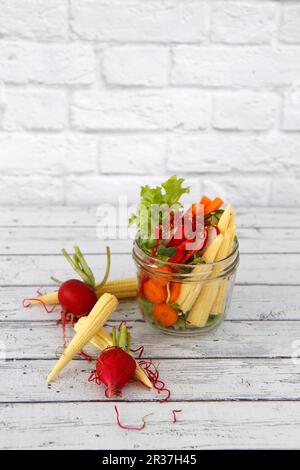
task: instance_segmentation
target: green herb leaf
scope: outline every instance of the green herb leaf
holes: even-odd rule
[[[216,211],[215,211],[211,213],[205,217],[205,220],[209,220],[213,225],[218,225],[220,218],[224,211],[225,210],[221,209]]]
[[[198,254],[195,255],[189,259],[188,264],[205,264],[205,262],[202,257]]]
[[[176,252],[176,247],[170,247],[168,248],[161,244],[158,247],[157,251],[157,255],[160,256],[165,257],[169,257],[173,256]]]

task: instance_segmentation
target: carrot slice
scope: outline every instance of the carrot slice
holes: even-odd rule
[[[168,305],[164,303],[159,303],[161,304],[156,305],[153,310],[152,313],[154,317],[158,320],[161,325],[169,327],[175,324],[178,318],[178,315],[176,310],[169,305]]]
[[[223,205],[223,201],[221,198],[217,197],[212,201],[206,206],[205,205],[204,211],[204,215],[206,215],[212,212],[217,210]]]
[[[146,281],[143,286],[143,290],[145,298],[149,300],[151,302],[157,304],[159,304],[165,301],[167,297],[167,291],[165,287],[160,285],[156,283],[151,279],[147,281]]]
[[[144,275],[142,275],[138,277],[138,294],[141,296],[143,296],[144,289],[144,285],[149,279],[149,277]]]
[[[172,268],[167,265],[163,265],[165,266],[154,267],[156,268],[152,268],[149,270],[155,274],[151,277],[152,281],[159,285],[164,286],[166,286],[170,280],[172,276]],[[168,273],[169,274],[171,275],[169,277]]]
[[[177,299],[180,293],[181,285],[180,283],[176,282],[171,282],[170,285],[170,296],[168,302],[169,304],[173,304]]]
[[[203,206],[207,206],[210,202],[211,204],[211,199],[204,195],[203,195],[200,201],[200,204],[205,205]]]

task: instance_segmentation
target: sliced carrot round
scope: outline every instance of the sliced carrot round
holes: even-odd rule
[[[146,299],[153,303],[158,304],[159,304],[165,301],[167,297],[167,291],[165,287],[158,284],[153,281],[153,279],[150,279],[144,283],[143,288],[144,295]]]
[[[171,282],[170,285],[170,296],[168,302],[169,304],[173,304],[177,299],[180,293],[181,285],[180,283],[176,282]]]
[[[153,310],[152,313],[154,317],[158,320],[161,325],[168,327],[173,325],[177,322],[178,316],[177,311],[169,305],[168,305],[164,303],[159,303],[161,304],[156,305]]]
[[[139,275],[138,278],[138,294],[141,296],[143,296],[144,290],[144,285],[149,279],[149,277],[145,275]]]
[[[165,266],[154,267],[156,268],[151,268],[151,270],[154,274],[151,278],[155,283],[162,286],[166,286],[171,279],[172,277],[172,269],[167,265],[163,265]],[[169,277],[168,273],[169,274],[171,275]]]

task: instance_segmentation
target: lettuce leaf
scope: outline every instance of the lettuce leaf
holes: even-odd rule
[[[143,247],[148,248],[153,245],[153,240],[155,240],[155,229],[157,225],[162,223],[166,216],[168,217],[170,206],[174,211],[178,211],[182,206],[180,199],[183,194],[189,193],[190,189],[189,187],[183,187],[184,179],[173,175],[160,186],[152,188],[148,185],[141,186],[140,197],[140,201],[137,209],[137,213],[130,216],[129,225],[136,224],[139,230],[138,237],[143,238]],[[153,210],[153,206],[160,209],[156,214]]]

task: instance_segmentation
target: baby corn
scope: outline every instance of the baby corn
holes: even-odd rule
[[[110,281],[107,281],[104,285],[96,286],[95,290],[98,297],[105,293],[105,292],[113,294],[119,299],[129,298],[136,297],[137,293],[137,282],[136,278],[132,277],[130,278],[118,279]]]
[[[99,299],[88,316],[84,328],[75,335],[70,343],[46,379],[49,384],[58,374],[82,349],[95,335],[102,327],[106,322],[110,316],[116,309],[118,305],[118,301],[116,297],[105,292]]]
[[[181,288],[180,294],[176,302],[179,306],[183,312],[188,312],[192,307],[197,298],[198,297],[202,287],[202,283],[200,280],[199,282],[189,283],[182,283]],[[203,260],[207,263],[211,263],[214,261],[223,240],[223,235],[219,234],[211,244],[205,251],[203,255]],[[210,275],[209,269],[207,265],[203,264],[195,267],[193,273],[198,274],[203,280]],[[200,274],[203,273],[203,276]]]
[[[55,305],[59,303],[58,300],[58,293],[59,292],[55,291],[42,295],[41,295],[35,299],[31,299],[30,302],[31,305],[41,304],[41,302],[42,302],[49,305]]]
[[[119,279],[108,281],[103,285],[99,285],[95,287],[96,294],[98,298],[105,293],[110,293],[116,296],[118,299],[133,298],[137,296],[137,281],[135,277],[130,277],[132,278]],[[58,298],[58,292],[56,291],[46,294],[42,295],[30,301],[31,305],[39,304],[42,302],[50,305],[54,305],[59,303]]]
[[[212,305],[210,314],[213,315],[217,315],[224,312],[226,295],[228,286],[228,280],[224,279],[221,283],[219,287],[217,295]],[[229,224],[229,229],[231,232],[231,239],[229,245],[229,255],[232,251],[235,237],[236,233],[236,228],[234,224],[235,214],[234,212],[233,217],[232,217],[233,221],[233,222]]]
[[[206,323],[213,304],[216,297],[217,296],[220,283],[219,281],[208,281],[201,291],[188,316],[188,321],[192,324],[199,327],[203,327]],[[232,230],[227,230],[224,236],[216,257],[216,261],[219,261],[227,257],[232,236]],[[213,269],[212,276],[217,275],[222,268],[217,266]]]
[[[228,204],[222,215],[219,220],[218,224],[218,228],[220,232],[220,233],[224,234],[225,233],[229,223],[231,216],[231,204]]]
[[[234,232],[236,231],[235,221],[236,213],[236,209],[233,209],[231,213],[230,218],[228,225],[228,229],[235,229]],[[234,239],[234,237],[232,241],[231,251],[232,251]],[[235,234],[234,235],[235,237]]]
[[[103,329],[97,332],[93,338],[89,342],[99,349],[103,350],[109,347],[113,346],[113,343],[111,335]],[[136,360],[136,366],[135,375],[136,379],[140,381],[149,388],[154,387],[144,371]],[[84,326],[87,320],[87,317],[81,317],[78,321],[74,326],[76,332],[80,331]]]

